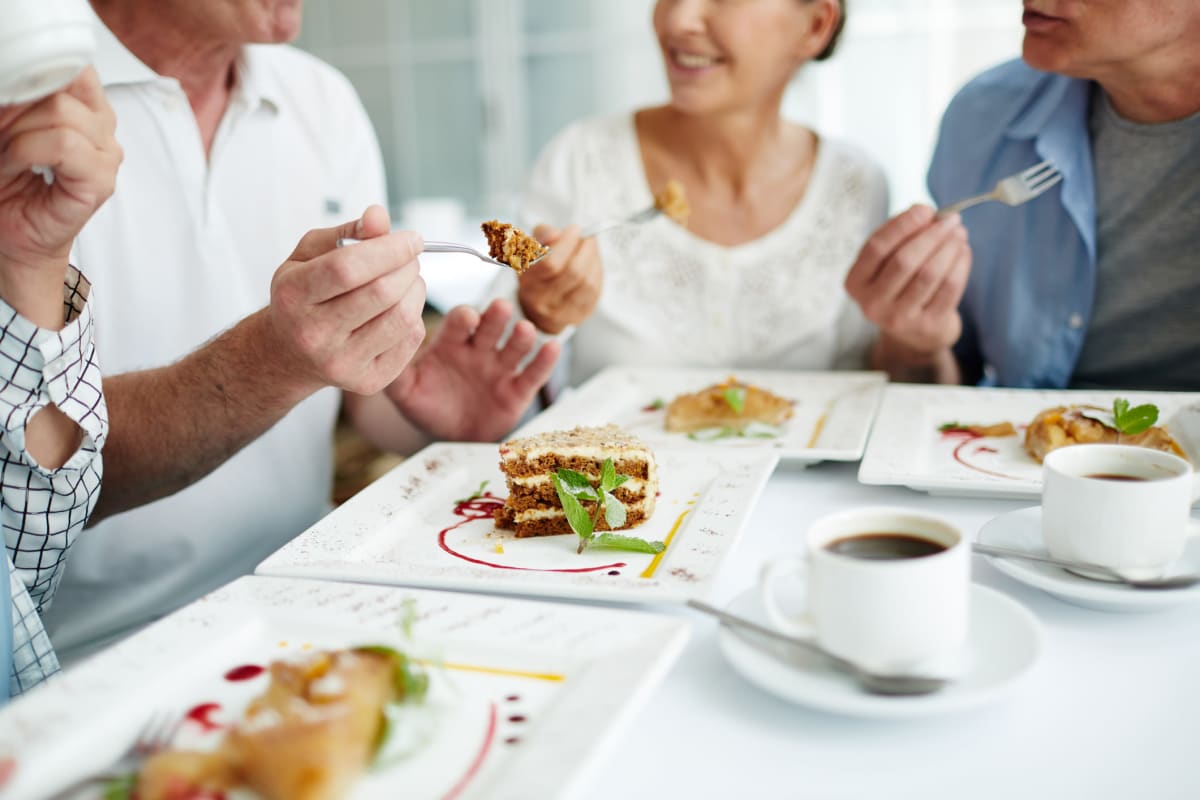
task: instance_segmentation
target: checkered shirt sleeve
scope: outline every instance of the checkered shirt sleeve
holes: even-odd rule
[[[87,302],[91,283],[78,271],[70,267],[64,287],[64,327],[57,332],[39,328],[0,299],[0,479],[0,517],[10,570],[10,586],[13,596],[13,666],[10,694],[22,693],[60,669],[38,614],[48,607],[64,572],[68,550],[82,529],[98,498],[102,466],[99,454],[109,425],[101,387],[101,374],[96,358],[91,307]],[[50,471],[38,463],[25,447],[25,427],[36,412],[51,403],[80,426],[83,432],[81,445],[62,467]]]

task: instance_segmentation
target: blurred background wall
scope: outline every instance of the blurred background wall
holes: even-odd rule
[[[355,85],[373,121],[383,149],[394,221],[433,238],[468,239],[481,218],[512,218],[529,164],[552,135],[573,119],[662,102],[667,88],[650,23],[652,0],[309,0],[299,45],[341,69]],[[852,139],[874,155],[888,172],[894,211],[926,198],[924,175],[942,110],[957,88],[978,71],[1019,54],[1021,9],[1018,0],[849,0],[849,21],[839,50],[831,61],[809,65],[797,75],[785,100],[785,114],[826,134]],[[480,275],[463,261],[444,273],[462,280],[431,281],[430,300],[440,306],[474,299],[467,287],[479,285]]]

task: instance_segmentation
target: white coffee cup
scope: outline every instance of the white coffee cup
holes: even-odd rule
[[[960,652],[967,637],[970,577],[969,542],[960,529],[942,518],[906,509],[879,507],[835,513],[817,520],[806,533],[806,555],[788,557],[765,564],[759,586],[761,600],[771,622],[779,629],[796,636],[812,636],[828,651],[868,669],[888,672],[918,670],[932,662],[942,662]],[[836,551],[849,545],[860,550],[866,534],[884,534],[932,543],[933,553],[918,556],[872,559]],[[804,577],[806,602],[803,615],[784,610],[779,603],[779,581],[798,574]]]
[[[91,61],[95,46],[92,28],[94,18],[86,0],[0,0],[0,106],[34,101],[63,88]]]
[[[1200,486],[1188,461],[1169,453],[1128,445],[1092,444],[1064,447],[1050,452],[1043,461],[1042,531],[1045,547],[1055,557],[1111,567],[1137,579],[1159,577],[1184,553],[1188,537],[1198,526],[1190,521],[1190,508]]]

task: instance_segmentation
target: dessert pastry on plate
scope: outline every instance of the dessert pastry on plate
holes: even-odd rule
[[[1111,413],[1100,406],[1081,405],[1053,407],[1040,412],[1026,429],[1024,446],[1027,453],[1040,464],[1048,453],[1060,447],[1075,444],[1102,443],[1116,443],[1140,446],[1163,451],[1186,458],[1184,452],[1164,426],[1154,426],[1135,434],[1120,434],[1111,422]]]
[[[664,425],[667,431],[688,433],[711,428],[728,428],[739,430],[754,422],[770,425],[780,425],[793,415],[793,401],[774,394],[762,388],[743,383],[731,376],[724,382],[707,387],[697,392],[678,396],[667,405]]]
[[[169,750],[148,758],[139,773],[135,795],[138,800],[184,800],[224,796],[224,792],[243,786],[265,800],[330,800],[343,797],[371,761],[383,730],[385,705],[402,699],[406,684],[398,671],[408,669],[403,656],[384,648],[317,652],[297,661],[275,661],[270,666],[270,682],[266,690],[249,704],[239,721],[229,731],[217,749],[210,751]]]
[[[620,530],[638,526],[653,515],[658,489],[657,468],[653,453],[643,442],[615,425],[603,427],[577,427],[571,430],[550,432],[508,441],[500,447],[500,468],[506,478],[508,496],[503,507],[495,511],[496,527],[514,529],[517,538],[573,533],[557,493],[553,478],[559,469],[567,469],[583,475],[595,485],[599,483],[604,462],[611,458],[617,475],[629,476],[612,493],[626,508],[625,523],[615,528],[610,527],[602,513],[596,522],[596,530]],[[595,503],[583,499],[582,504],[589,514],[594,511]]]
[[[547,253],[548,249],[535,239],[512,225],[493,220],[482,223],[481,228],[487,239],[489,247],[489,254],[492,258],[507,264],[518,273],[522,273],[535,261]]]

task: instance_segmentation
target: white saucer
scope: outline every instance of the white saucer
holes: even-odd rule
[[[1040,651],[1040,627],[1034,616],[1020,604],[993,589],[972,584],[968,639],[961,677],[939,692],[915,697],[885,697],[866,693],[847,675],[818,661],[806,662],[776,658],[758,647],[759,639],[753,645],[729,628],[722,627],[717,635],[720,648],[737,671],[750,682],[787,700],[833,713],[870,718],[913,718],[965,710],[998,698],[1033,665]],[[770,626],[755,588],[739,594],[729,606],[731,612]]]
[[[1043,590],[1069,603],[1098,610],[1113,612],[1149,612],[1175,606],[1184,603],[1200,601],[1200,586],[1166,590],[1139,590],[1120,584],[1088,579],[1051,565],[988,556],[989,561],[1000,571],[1019,581]],[[1047,554],[1041,535],[1041,507],[1035,506],[994,517],[982,527],[977,538],[980,543],[1023,550],[1042,555]],[[1172,567],[1168,574],[1200,573],[1200,539],[1192,537],[1184,554]]]

